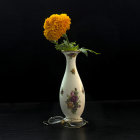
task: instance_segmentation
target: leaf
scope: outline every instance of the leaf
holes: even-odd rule
[[[98,53],[92,50],[84,48],[80,48],[79,50],[79,45],[76,44],[76,42],[69,42],[68,38],[66,34],[64,34],[63,37],[65,38],[62,43],[58,44],[58,41],[53,40],[55,41],[50,41],[55,44],[55,46],[56,50],[63,51],[61,50],[66,51],[80,51],[86,55],[87,57],[88,55],[88,51],[97,55],[101,53]]]
[[[88,53],[86,49],[82,48],[78,49],[87,56],[88,56]]]
[[[98,53],[92,50],[84,48],[80,48],[79,50],[85,54],[87,57],[88,55],[88,51],[97,55],[102,53]]]
[[[68,46],[68,42],[65,40],[63,40],[63,44],[67,46]]]
[[[89,52],[94,53],[97,55],[102,53],[98,53],[92,50],[87,49]]]

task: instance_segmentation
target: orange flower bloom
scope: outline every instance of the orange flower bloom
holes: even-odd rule
[[[50,41],[56,41],[62,37],[62,34],[63,36],[66,32],[66,31],[70,29],[71,20],[69,16],[66,15],[68,14],[63,14],[57,15],[59,14],[54,14],[52,15],[48,18],[45,20],[44,24],[43,28],[44,26],[44,35],[46,38],[47,39]]]

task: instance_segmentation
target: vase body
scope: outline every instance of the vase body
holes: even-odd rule
[[[65,120],[75,122],[81,121],[82,120],[81,116],[84,110],[85,104],[85,93],[83,85],[78,72],[77,70],[76,63],[76,59],[79,52],[77,51],[63,51],[62,53],[65,55],[66,59],[66,67],[65,71],[60,88],[59,97],[61,109],[63,113],[65,116]]]

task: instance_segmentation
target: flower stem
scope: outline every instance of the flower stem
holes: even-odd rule
[[[68,43],[69,45],[69,40],[67,35],[66,32],[63,36],[66,40]]]

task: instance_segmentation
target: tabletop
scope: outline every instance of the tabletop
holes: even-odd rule
[[[58,115],[63,116],[58,102],[31,102],[33,103],[28,102],[24,103],[24,102],[20,103],[16,102],[17,103],[0,103],[0,140],[88,140],[92,139],[97,140],[140,140],[140,101],[132,100],[134,101],[94,101],[86,102],[85,110],[82,116],[84,119],[88,121],[87,125],[79,129],[75,128],[76,129],[66,128],[62,127],[61,125],[57,125],[49,126],[43,124],[43,121],[48,119],[49,117]]]

